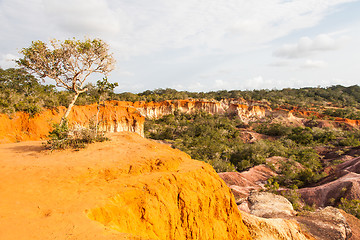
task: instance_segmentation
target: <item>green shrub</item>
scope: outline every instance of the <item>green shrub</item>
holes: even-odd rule
[[[50,139],[44,144],[46,148],[50,150],[65,149],[71,148],[72,149],[76,149],[85,148],[87,144],[95,142],[101,142],[109,140],[104,134],[103,132],[97,132],[95,128],[92,127],[88,128],[77,126],[73,129],[69,130],[67,122],[61,125],[55,123],[53,131],[51,131],[49,135]]]
[[[339,140],[338,145],[341,146],[350,146],[355,147],[360,146],[360,142],[358,137],[353,134],[350,134],[348,135],[343,138]]]
[[[344,210],[346,212],[353,215],[358,218],[360,219],[360,200],[356,199],[349,200],[345,198],[341,198],[340,200],[340,204],[338,206],[339,208]]]
[[[291,133],[288,137],[292,140],[299,144],[306,145],[308,145],[312,143],[313,141],[313,133],[312,129],[308,127],[304,128],[300,127],[296,127],[294,128],[293,128]]]
[[[270,123],[262,123],[255,128],[255,131],[259,133],[271,136],[285,136],[291,133],[291,128],[286,126],[286,125],[278,123],[268,124]]]
[[[297,192],[298,187],[295,185],[294,185],[290,187],[292,188],[286,191],[281,191],[280,195],[284,196],[286,198],[292,203],[294,210],[298,211],[302,210],[302,206],[304,205],[301,200],[301,194]]]

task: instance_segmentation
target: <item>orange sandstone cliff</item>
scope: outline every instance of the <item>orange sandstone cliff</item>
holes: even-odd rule
[[[255,105],[253,106],[250,104],[240,103],[237,101],[217,101],[199,100],[189,99],[187,100],[169,100],[161,102],[135,102],[132,106],[139,110],[140,113],[147,118],[154,119],[161,117],[165,115],[171,114],[177,111],[190,114],[195,112],[202,111],[212,114],[231,114],[239,117],[242,121],[247,122],[251,119],[265,117],[265,112],[269,109],[264,107]]]
[[[187,154],[164,145],[143,138],[136,134],[123,132],[112,136],[112,141],[92,144],[82,151],[44,151],[40,142],[28,142],[1,144],[0,173],[0,239],[12,240],[31,239],[75,239],[79,240],[102,239],[161,239],[165,240],[198,239],[252,239],[242,219],[230,190],[209,165],[203,162],[192,160]]]
[[[121,131],[135,132],[143,136],[143,124],[146,118],[155,119],[178,111],[182,113],[194,113],[200,111],[204,111],[213,114],[232,114],[238,117],[245,122],[251,119],[264,117],[265,113],[268,109],[256,105],[250,106],[234,102],[223,102],[200,100],[170,100],[172,101],[154,102],[140,102],[110,101],[106,102],[104,106],[100,107],[99,118],[99,129],[108,132],[123,132]],[[53,123],[59,123],[65,111],[65,107],[60,107],[50,110],[44,110],[40,113],[30,116],[26,113],[18,112],[11,115],[0,114],[0,143],[45,139],[48,134],[53,128]],[[82,126],[86,126],[95,121],[97,113],[97,105],[93,104],[86,106],[74,106],[69,116],[69,124],[72,125],[78,124]]]
[[[65,107],[59,107],[55,109],[47,109],[33,116],[23,112],[17,112],[9,116],[4,114],[0,114],[0,143],[13,142],[32,140],[38,140],[45,139],[48,134],[53,128],[53,123],[59,123],[61,118],[66,110]],[[135,109],[126,105],[121,105],[108,103],[101,107],[98,117],[99,123],[99,129],[108,132],[120,132],[122,131],[135,132],[143,136],[143,125],[145,118]],[[97,105],[95,104],[85,106],[74,106],[68,118],[70,126],[77,124],[84,126],[88,126],[91,122],[94,123],[96,119],[97,111]]]

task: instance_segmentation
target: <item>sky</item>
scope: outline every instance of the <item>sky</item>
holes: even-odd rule
[[[18,53],[22,48],[30,46],[32,41],[39,40],[46,42],[55,38],[61,40],[70,39],[99,38],[108,43],[116,61],[116,69],[111,72],[108,79],[119,84],[114,92],[139,92],[161,88],[173,88],[178,90],[197,91],[232,90],[275,89],[341,85],[348,86],[360,83],[360,0],[162,0],[0,0],[0,67],[5,68],[16,67],[13,60],[22,56]],[[88,82],[94,82],[98,79],[93,77]]]

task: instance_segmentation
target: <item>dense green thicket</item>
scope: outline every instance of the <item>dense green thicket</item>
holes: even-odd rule
[[[216,115],[212,115],[202,112],[195,114],[180,114],[176,112],[174,115],[169,115],[157,120],[147,120],[145,124],[145,135],[150,138],[160,140],[165,140],[171,143],[173,147],[175,147],[184,151],[196,159],[208,162],[218,171],[233,171],[236,169],[230,161],[232,155],[238,151],[238,147],[242,145],[242,141],[236,127],[239,122],[238,120],[231,120],[227,117]]]
[[[323,129],[316,127],[311,128],[307,127],[295,127],[287,126],[276,123],[272,124],[268,122],[260,123],[254,123],[253,129],[259,133],[275,137],[275,139],[269,140],[259,140],[253,143],[244,143],[241,137],[238,127],[244,125],[237,119],[230,119],[226,116],[212,115],[201,112],[193,115],[176,113],[173,115],[169,115],[157,120],[147,120],[145,124],[145,133],[147,137],[159,140],[165,140],[170,143],[174,147],[186,152],[194,158],[208,162],[218,171],[227,171],[235,169],[241,171],[253,166],[266,163],[266,157],[279,156],[290,159],[281,163],[279,169],[281,173],[275,180],[282,185],[288,187],[294,185],[300,187],[314,183],[324,176],[322,172],[324,166],[319,155],[315,149],[316,146],[327,146],[334,148],[337,146],[359,146],[360,131],[348,131],[332,129]]]
[[[29,74],[25,71],[21,69],[14,69],[12,68],[4,70],[0,68],[0,108],[1,112],[6,113],[11,113],[17,111],[24,111],[32,114],[38,112],[42,107],[46,107],[51,108],[60,105],[66,98],[65,94],[61,94],[56,98],[53,97],[56,91],[54,86],[43,85],[33,76]]]

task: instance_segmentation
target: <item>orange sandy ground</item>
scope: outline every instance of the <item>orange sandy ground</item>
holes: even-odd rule
[[[162,172],[187,172],[206,167],[204,163],[192,160],[184,153],[163,145],[142,138],[136,134],[130,133],[119,133],[112,136],[112,141],[89,145],[86,149],[78,151],[69,150],[51,152],[44,150],[41,142],[25,142],[5,144],[0,144],[0,239],[8,240],[35,239],[75,239],[79,240],[92,239],[147,239],[149,235],[137,236],[116,231],[111,225],[101,224],[103,216],[97,216],[101,220],[95,221],[90,219],[92,209],[108,204],[110,199],[118,192],[128,186],[135,186],[140,182],[146,185],[155,179],[160,179]],[[229,213],[227,208],[226,213],[235,216],[227,221],[241,222],[241,216],[236,211]],[[243,230],[243,238],[240,234],[238,239],[249,239],[246,227],[234,227],[238,232]],[[234,201],[229,196],[226,203],[232,205]],[[128,225],[125,231],[130,231],[132,226]],[[222,182],[215,177],[215,182]]]

